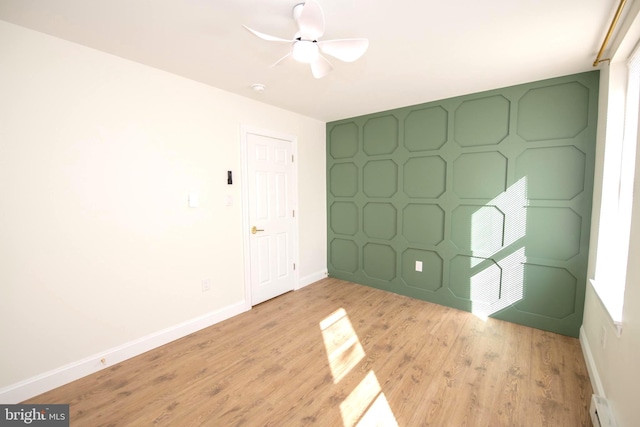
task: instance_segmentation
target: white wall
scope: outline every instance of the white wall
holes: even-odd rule
[[[623,314],[623,327],[621,336],[616,335],[613,323],[591,285],[587,286],[581,341],[590,371],[592,382],[596,393],[605,395],[609,400],[619,427],[629,427],[637,425],[640,418],[640,407],[637,402],[640,386],[640,265],[637,261],[640,257],[640,149],[637,153],[631,238]],[[604,158],[604,148],[607,138],[614,137],[617,127],[622,125],[622,116],[618,107],[624,104],[625,60],[638,41],[640,33],[638,23],[638,4],[633,4],[625,22],[621,27],[620,36],[612,45],[611,52],[615,52],[616,61],[612,61],[611,69],[608,64],[602,66],[600,85],[600,98],[598,144],[596,160],[596,184],[594,194],[589,270],[589,277],[594,277],[597,251],[598,224],[602,193],[601,183]],[[602,343],[603,335],[605,339],[603,348]]]
[[[0,21],[0,343],[0,394],[50,373],[120,346],[213,313],[234,314],[244,306],[241,187],[240,130],[242,125],[293,135],[298,137],[300,279],[308,281],[321,276],[326,269],[325,123],[273,107],[158,70]],[[190,191],[200,192],[200,208],[188,209],[187,198]],[[211,292],[201,292],[201,279],[212,278]],[[226,185],[226,170],[234,170],[234,186]],[[234,196],[234,206],[225,206],[226,195]],[[90,370],[100,369],[100,364],[90,360]]]

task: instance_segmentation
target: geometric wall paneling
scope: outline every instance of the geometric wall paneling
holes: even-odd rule
[[[458,255],[451,260],[450,265],[450,283],[449,288],[454,295],[459,298],[477,303],[491,304],[496,302],[500,299],[502,276],[502,269],[491,259]]]
[[[353,197],[358,191],[358,169],[356,165],[352,163],[339,163],[332,166],[329,174],[330,180],[329,190],[332,195],[336,197]]]
[[[583,85],[577,82],[571,82],[562,84],[533,89],[529,90],[518,102],[518,134],[527,141],[536,141],[556,139],[571,138],[576,136],[587,127],[589,106],[588,102],[589,90]]]
[[[445,213],[439,205],[431,204],[409,204],[404,208],[402,216],[403,226],[403,235],[408,242],[434,246],[443,241],[444,237],[445,223]]]
[[[373,243],[366,243],[363,248],[363,271],[371,278],[389,281],[396,277],[396,253],[392,247],[388,245]]]
[[[523,300],[525,295],[523,266],[524,256],[524,249],[519,249],[510,254],[497,258],[484,258],[459,255],[451,260],[449,286],[452,293],[458,298],[470,301],[471,305],[468,309],[481,318],[499,314],[504,310]]]
[[[445,192],[446,188],[446,162],[439,156],[431,156],[427,157],[411,157],[403,166],[404,177],[403,181],[404,183],[403,190],[409,197],[416,198],[437,198]]]
[[[367,237],[386,240],[390,240],[394,238],[397,232],[397,211],[393,204],[389,203],[367,203],[363,209],[363,231]]]
[[[506,190],[507,166],[508,162],[506,157],[498,152],[493,151],[491,152],[482,152],[462,154],[454,161],[453,168],[453,190],[461,199],[490,199],[495,197]]]
[[[333,232],[337,234],[348,235],[352,236],[358,232],[358,207],[352,202],[334,202],[330,208],[330,226]]]
[[[331,241],[329,246],[330,250],[330,264],[337,270],[348,273],[353,273],[357,271],[359,267],[358,248],[354,241],[350,240],[336,238]]]
[[[406,118],[404,122],[404,145],[407,150],[412,152],[431,150],[436,150],[443,146],[447,141],[448,129],[448,112],[443,108],[439,106],[437,107],[415,110],[410,113]]]
[[[560,146],[558,147],[532,148],[523,152],[516,160],[516,173],[518,178],[526,176],[528,198],[532,200],[571,200],[583,191],[585,182],[586,154],[573,146]]]
[[[328,271],[331,276],[473,312],[480,317],[490,316],[576,337],[581,326],[587,273],[588,249],[595,156],[599,74],[598,70],[386,111],[327,123],[326,138]]]
[[[390,154],[394,152],[398,145],[398,121],[394,116],[388,115],[389,116],[378,117],[368,120],[364,127],[364,141],[363,148],[365,153],[370,156]]]
[[[451,221],[451,240],[461,252],[469,252],[477,256],[491,257],[501,249],[504,241],[505,215],[496,206],[479,206],[461,205],[453,210]]]
[[[454,125],[455,127],[455,140],[460,146],[465,147],[492,145],[499,144],[509,133],[510,102],[503,96],[498,95],[484,98],[470,100],[462,103],[455,113]]]
[[[367,162],[363,169],[363,191],[366,196],[374,198],[377,197],[387,198],[392,196],[398,191],[398,168],[396,163],[392,160],[377,160]]]
[[[552,267],[532,264],[525,264],[524,269],[524,276],[525,298],[516,304],[515,308],[519,311],[537,315],[544,316],[556,319],[562,319],[568,316],[574,312],[576,304],[576,291],[577,279],[570,272],[563,268]],[[549,298],[549,295],[554,295],[554,298]]]
[[[358,127],[354,122],[349,122],[337,126],[333,128],[330,135],[329,152],[334,159],[352,158],[358,152],[359,138],[359,132]]]
[[[406,285],[413,288],[435,292],[443,286],[443,260],[436,252],[412,248],[408,248],[402,254],[401,278]],[[416,261],[422,262],[422,272],[416,271]]]
[[[531,207],[527,208],[527,217],[526,232],[527,238],[526,257],[544,258],[554,260],[567,261],[580,253],[580,244],[581,217],[576,212],[569,208],[555,207]]]

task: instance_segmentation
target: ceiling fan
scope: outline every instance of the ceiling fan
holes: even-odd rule
[[[258,37],[264,40],[291,44],[291,51],[271,66],[275,66],[290,56],[298,62],[310,64],[311,70],[314,77],[319,79],[327,75],[333,68],[331,64],[320,52],[334,57],[345,62],[352,62],[360,58],[366,51],[369,44],[368,39],[362,38],[329,40],[323,41],[318,40],[324,33],[325,24],[323,12],[319,4],[313,0],[308,0],[293,7],[293,17],[299,29],[292,40],[284,39],[259,32],[243,25],[249,31]]]

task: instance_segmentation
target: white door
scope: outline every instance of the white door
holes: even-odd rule
[[[256,133],[246,132],[246,160],[249,221],[247,233],[249,238],[251,305],[255,305],[294,289],[294,262],[295,234],[294,191],[293,144],[292,140],[276,138]]]

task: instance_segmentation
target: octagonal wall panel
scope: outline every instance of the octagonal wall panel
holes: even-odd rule
[[[409,248],[402,253],[401,279],[408,287],[430,291],[436,291],[442,287],[443,275],[443,260],[436,252],[412,248]],[[422,262],[422,271],[416,271],[416,262]]]
[[[470,100],[462,103],[455,113],[454,127],[455,131],[455,139],[461,147],[468,147],[490,145],[498,144],[509,135],[510,102],[503,96],[498,95],[489,97]]]
[[[576,304],[576,291],[577,279],[565,269],[561,268],[530,264],[525,264],[524,269],[524,299],[515,305],[517,310],[528,313],[558,319],[565,318],[574,312]]]
[[[330,208],[330,226],[332,231],[337,234],[349,235],[353,235],[357,233],[359,224],[358,215],[358,208],[353,202],[334,202]]]
[[[396,277],[396,253],[392,247],[388,245],[372,243],[366,243],[363,248],[363,269],[366,275],[375,279],[390,281]]]
[[[330,250],[330,262],[334,269],[348,273],[354,273],[359,269],[358,247],[353,240],[339,239],[337,238],[332,240],[329,246]]]
[[[335,126],[330,132],[329,145],[329,154],[335,159],[339,159],[350,158],[356,155],[358,151],[359,137],[359,131],[358,127],[355,123],[351,122]]]
[[[445,214],[440,206],[432,204],[408,204],[403,211],[403,235],[408,242],[429,245],[436,245],[444,239]]]
[[[363,228],[364,232],[368,237],[373,238],[389,240],[395,237],[397,228],[397,209],[390,203],[367,203],[363,209]]]
[[[403,187],[404,193],[413,198],[437,198],[445,192],[446,188],[446,162],[439,156],[431,156],[427,157],[415,157],[408,160],[403,167]]]
[[[580,248],[580,240],[581,218],[571,208],[535,207],[528,207],[527,214],[526,237],[527,235],[526,253],[527,257],[533,257],[566,261],[579,254]]]
[[[363,149],[368,156],[392,154],[398,146],[398,121],[394,116],[388,115],[389,116],[378,117],[368,120],[364,126],[364,136]]]
[[[458,298],[478,303],[489,304],[495,303],[500,299],[502,276],[502,269],[491,259],[458,255],[451,260],[450,267],[450,279],[449,288],[454,295]]]
[[[532,200],[571,200],[584,190],[585,178],[586,157],[584,153],[573,146],[562,146],[560,147],[537,148],[525,150],[516,160],[516,170],[517,178],[526,178],[527,197]]]
[[[489,316],[578,337],[582,316],[587,271],[589,231],[594,174],[598,104],[598,72],[589,72],[432,102],[337,121],[326,125],[326,159],[328,270],[335,277],[467,310],[481,317]],[[415,272],[415,261],[422,262],[423,272]],[[575,308],[567,308],[575,300]]]
[[[392,160],[380,160],[376,161],[370,161],[363,167],[363,192],[369,197],[378,197],[385,198],[393,196],[398,191],[398,179],[397,164]]]
[[[358,168],[352,163],[340,163],[332,166],[329,173],[330,175],[330,186],[329,190],[332,195],[336,197],[353,197],[358,191]]]
[[[524,139],[528,141],[536,141],[567,138],[573,138],[588,126],[589,96],[589,90],[583,85],[577,82],[571,82],[563,84],[533,89],[529,90],[518,102],[518,108],[517,133]]]
[[[463,154],[455,160],[453,167],[453,185],[454,191],[460,198],[467,199],[474,198],[485,199],[490,199],[495,197],[506,190],[507,159],[500,152],[482,152],[478,153],[473,153]]]
[[[407,150],[411,152],[415,152],[431,150],[437,150],[446,143],[448,135],[448,112],[443,108],[439,106],[437,107],[415,110],[408,115],[404,122],[404,145]]]
[[[502,248],[504,240],[505,216],[496,206],[482,206],[462,205],[454,209],[452,214],[451,235],[451,240],[459,250],[471,252],[474,255],[486,257],[492,256]]]

